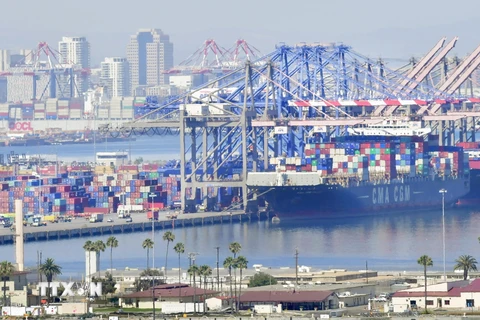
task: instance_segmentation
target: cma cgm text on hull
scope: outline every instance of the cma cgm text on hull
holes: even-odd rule
[[[394,181],[387,183],[350,185],[346,186],[325,184],[297,186],[272,186],[254,187],[263,194],[270,210],[282,217],[304,215],[310,215],[330,217],[355,216],[413,210],[427,209],[441,206],[442,200],[439,190],[444,189],[449,190],[445,199],[447,205],[456,203],[457,199],[469,192],[469,183],[468,178],[459,178],[455,179],[436,180],[406,179],[402,181]]]

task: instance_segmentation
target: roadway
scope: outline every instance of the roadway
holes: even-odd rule
[[[118,218],[116,214],[105,214],[103,222],[92,223],[86,218],[79,217],[75,218],[70,222],[61,222],[55,223],[47,222],[47,226],[34,227],[29,225],[24,228],[24,233],[48,231],[70,230],[91,227],[122,225],[133,223],[144,223],[150,221],[147,217],[146,213],[131,213],[132,222],[127,222],[126,219]],[[196,218],[206,218],[214,216],[229,216],[230,212],[235,215],[243,214],[244,212],[240,210],[232,210],[227,212],[200,212],[196,213],[180,214],[177,216],[177,220]],[[172,221],[166,216],[173,213],[173,211],[160,211],[159,214],[158,221]],[[0,228],[0,236],[11,234],[14,232],[9,228]],[[112,222],[108,222],[107,219],[112,219]]]

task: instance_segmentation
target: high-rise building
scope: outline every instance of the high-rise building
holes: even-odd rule
[[[135,35],[131,36],[130,42],[127,46],[127,59],[130,65],[130,72],[132,93],[138,86],[154,86],[168,84],[168,75],[163,72],[173,67],[173,45],[170,41],[169,36],[165,34],[159,29],[142,29]]]
[[[90,45],[85,37],[63,37],[59,44],[59,51],[61,55],[60,59],[59,59],[62,64],[69,65],[76,65],[84,69],[90,69]],[[80,93],[86,92],[89,88],[89,83],[90,81],[88,73],[84,73],[80,76],[76,75],[75,80],[77,88]]]
[[[10,68],[10,51],[8,50],[0,50],[0,71],[5,71]]]
[[[108,93],[110,97],[121,97],[130,95],[130,83],[129,68],[129,64],[126,58],[114,57],[109,58],[105,58],[104,62],[101,63],[101,68],[100,83],[104,86],[108,88]]]

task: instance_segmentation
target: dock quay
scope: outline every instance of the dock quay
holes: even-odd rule
[[[24,227],[24,242],[46,241],[117,234],[152,231],[152,224],[155,230],[164,230],[177,228],[196,227],[218,224],[228,224],[259,221],[269,219],[268,213],[264,212],[254,213],[246,213],[242,211],[232,211],[230,212],[209,212],[189,214],[181,214],[175,219],[169,219],[166,213],[161,214],[158,219],[153,222],[147,219],[146,214],[132,214],[132,222],[128,222],[124,219],[116,219],[112,222],[106,222],[110,218],[115,218],[115,215],[106,215],[103,222],[91,223],[83,218],[77,218],[69,222],[50,223],[47,226],[35,227],[30,226]],[[0,245],[9,245],[14,243],[15,235],[15,231],[5,228],[0,230]]]

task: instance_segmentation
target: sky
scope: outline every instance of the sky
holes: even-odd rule
[[[480,19],[480,0],[337,0],[333,1],[319,0],[302,0],[298,2],[291,1],[255,0],[228,1],[222,0],[141,0],[129,1],[95,0],[70,1],[66,0],[24,0],[2,2],[2,18],[0,22],[0,49],[16,50],[34,48],[40,41],[46,41],[55,49],[62,36],[86,36],[91,44],[92,66],[98,65],[106,56],[126,56],[126,46],[131,36],[141,28],[159,28],[169,35],[174,44],[175,64],[183,61],[200,47],[206,39],[215,39],[218,44],[226,48],[232,47],[237,39],[244,39],[265,54],[273,51],[278,43],[294,44],[302,42],[341,42],[352,47],[355,51],[372,58],[405,59],[424,55],[444,36],[451,38],[458,35],[459,41],[452,53],[463,57],[480,45],[478,26]]]

